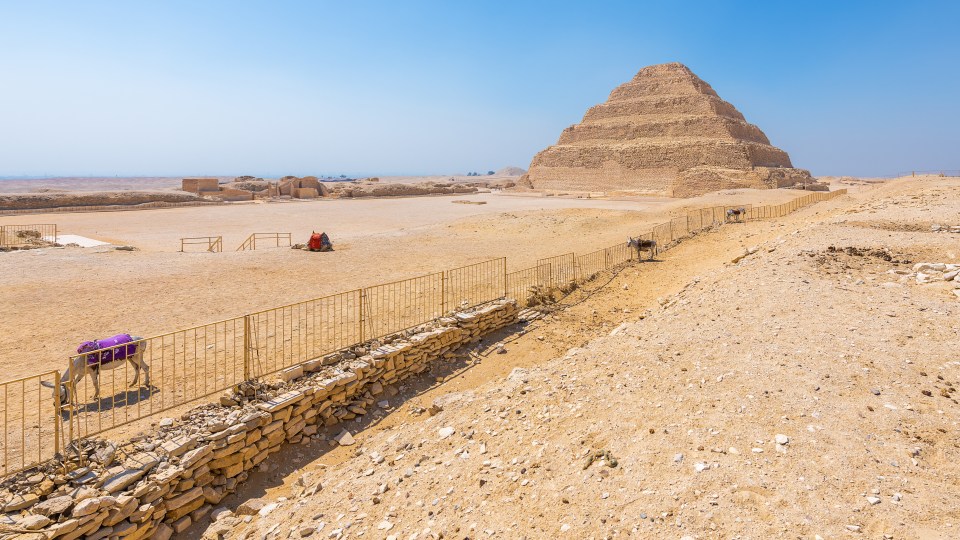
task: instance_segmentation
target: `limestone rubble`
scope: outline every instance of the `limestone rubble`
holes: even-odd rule
[[[280,375],[286,382],[267,384],[254,381],[242,383],[221,398],[221,404],[200,406],[181,417],[182,422],[161,421],[159,434],[141,436],[118,447],[103,440],[87,446],[83,462],[48,463],[45,467],[6,479],[0,487],[0,539],[30,534],[35,538],[71,540],[77,538],[168,538],[207,516],[224,497],[235,491],[252,470],[287,443],[294,444],[318,435],[321,426],[331,427],[373,411],[387,398],[397,394],[400,382],[427,370],[432,362],[458,355],[457,349],[518,320],[517,304],[511,300],[501,300],[477,309],[456,313],[413,331],[362,347],[364,354],[340,352],[288,369]],[[342,434],[336,438],[347,444]]]

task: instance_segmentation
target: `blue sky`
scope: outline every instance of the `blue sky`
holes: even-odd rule
[[[442,174],[528,165],[534,153],[555,142],[561,131],[646,65],[674,61],[686,63],[790,155],[795,165],[820,174],[883,175],[914,169],[959,169],[960,115],[960,2],[599,2],[416,2],[170,1],[62,2],[0,1],[0,175]]]

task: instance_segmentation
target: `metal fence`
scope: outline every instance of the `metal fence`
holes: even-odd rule
[[[550,281],[551,269],[550,264],[538,265],[536,266],[508,273],[506,277],[507,286],[506,287],[508,297],[514,298],[521,303],[525,303],[532,295],[536,293],[538,288],[543,286]]]
[[[275,232],[271,233],[252,233],[235,251],[256,250],[259,242],[262,247],[282,247],[280,246],[288,247],[292,246],[292,237],[291,233],[282,233]],[[272,246],[268,244],[273,244]]]
[[[211,252],[222,252],[223,248],[222,236],[209,236],[207,237],[189,237],[181,238],[181,245],[180,252],[184,252],[188,251],[188,246],[198,246],[202,247],[204,251]]]
[[[887,175],[881,177],[883,178],[891,178],[910,177],[930,175],[944,177],[960,177],[960,170],[916,170],[912,171],[899,172],[893,175]]]
[[[22,246],[44,242],[52,242],[56,243],[58,238],[57,224],[37,224],[15,225],[8,225],[0,226],[0,247],[9,247]]]
[[[309,360],[364,341],[361,320],[362,289],[351,291],[252,313],[244,318],[244,336],[247,341],[246,354],[247,377],[261,377]]]
[[[537,260],[537,266],[543,266],[547,267],[547,281],[541,285],[552,287],[561,287],[576,280],[576,256],[574,252]]]
[[[99,397],[90,376],[68,383],[68,391],[74,406],[65,407],[65,421],[70,425],[74,436],[82,437],[94,435],[218,393],[246,379],[244,356],[245,332],[243,316],[143,339],[131,345],[121,345],[106,349],[97,357],[71,357],[71,364],[75,365],[127,356],[124,351],[132,347],[131,352],[149,368],[139,370],[133,362],[118,360],[113,369],[101,369],[99,376]]]
[[[7,474],[28,468],[53,458],[61,452],[66,437],[59,431],[62,426],[58,401],[59,396],[41,383],[53,384],[61,378],[58,370],[37,375],[31,376],[0,383],[0,401],[3,407],[1,416],[3,424],[0,428],[0,455],[3,461],[0,465],[0,474]]]
[[[66,383],[62,393],[48,387],[56,387],[61,373],[56,371],[0,383],[2,428],[0,432],[0,477],[33,467],[59,454],[70,442],[154,417],[158,414],[205,399],[252,378],[261,377],[364,342],[406,330],[452,312],[510,296],[525,306],[538,292],[566,286],[622,264],[635,257],[637,252],[622,243],[579,256],[569,253],[539,260],[533,267],[507,273],[507,258],[499,258],[435,273],[318,298],[148,338],[95,353],[92,362],[126,356],[143,362],[117,361],[114,369],[99,369],[99,396],[89,375]],[[726,206],[692,211],[655,226],[641,238],[657,240],[661,252],[682,238],[726,221]],[[812,194],[782,205],[748,208],[746,220],[781,216],[794,209],[846,193],[842,191]],[[71,357],[72,365],[86,366],[91,357]]]

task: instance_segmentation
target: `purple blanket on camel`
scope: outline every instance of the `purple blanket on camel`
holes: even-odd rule
[[[133,343],[133,338],[128,334],[120,334],[111,337],[91,342],[86,342],[80,346],[80,350],[86,349],[83,353],[86,357],[86,362],[88,366],[105,365],[115,361],[123,360],[135,354],[139,344]],[[130,343],[130,345],[122,346],[122,345]]]

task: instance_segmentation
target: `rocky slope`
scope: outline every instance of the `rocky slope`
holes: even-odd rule
[[[960,184],[888,186],[810,208],[776,223],[751,223],[698,237],[670,253],[700,267],[696,277],[677,269],[687,284],[639,313],[630,299],[673,282],[654,263],[586,286],[593,290],[559,313],[526,329],[501,356],[527,368],[441,397],[432,411],[369,429],[327,466],[306,445],[277,487],[266,487],[262,498],[219,511],[205,535],[232,538],[731,538],[955,538],[960,525],[958,445],[960,366],[960,302],[954,292],[959,282],[917,280],[917,263],[953,264],[960,260],[955,233],[910,227],[917,220],[958,221]],[[518,350],[533,356],[545,337],[569,348],[550,361],[511,356]],[[868,218],[880,211],[903,230],[874,227]],[[699,263],[716,258],[709,246],[726,246],[725,263]],[[599,327],[610,335],[589,341]]]

